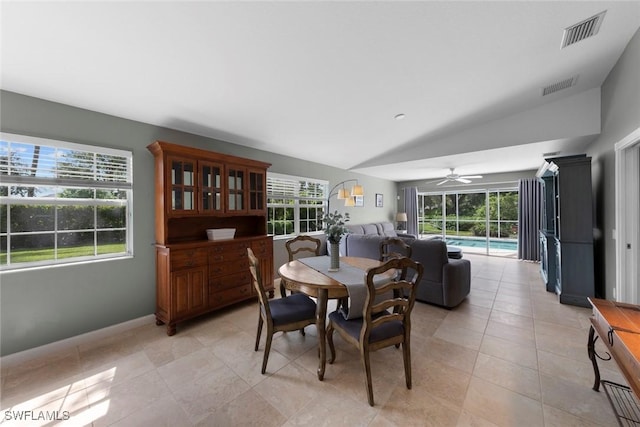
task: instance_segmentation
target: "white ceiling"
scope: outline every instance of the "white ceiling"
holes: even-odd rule
[[[6,90],[209,137],[397,181],[440,177],[456,166],[456,173],[471,174],[537,169],[544,153],[579,154],[599,133],[599,87],[640,25],[640,1],[503,2],[184,2],[1,2],[1,88]],[[559,49],[564,29],[604,10],[608,11],[597,35],[564,49]],[[542,98],[541,88],[578,74],[577,85]],[[403,121],[393,119],[398,112],[407,115]],[[569,120],[564,111],[577,111]]]

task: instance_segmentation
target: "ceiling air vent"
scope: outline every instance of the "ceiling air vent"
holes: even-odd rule
[[[542,89],[542,97],[550,94],[570,87],[575,85],[578,78],[578,74],[572,77],[555,83],[547,86]]]
[[[581,22],[572,26],[565,28],[561,45],[561,49],[576,43],[597,34],[605,14],[606,10]]]

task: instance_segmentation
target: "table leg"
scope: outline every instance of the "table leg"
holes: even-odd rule
[[[318,295],[317,301],[316,322],[319,343],[319,365],[317,373],[319,381],[322,381],[325,373],[326,357],[326,317],[328,297],[328,293],[326,289],[320,289]]]
[[[592,389],[599,392],[600,379],[600,375],[598,366],[596,358],[595,346],[595,342],[598,337],[595,333],[595,330],[593,326],[590,326],[590,330],[589,330],[587,350],[588,350],[588,356],[592,363],[595,377],[594,385],[593,385]]]

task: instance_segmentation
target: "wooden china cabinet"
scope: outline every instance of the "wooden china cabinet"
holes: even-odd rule
[[[178,323],[229,305],[255,297],[248,266],[247,247],[251,248],[259,259],[265,287],[273,296],[273,251],[272,238],[266,234],[266,171],[271,164],[165,142],[157,141],[147,147],[154,156],[155,166],[156,299],[156,325],[166,324],[168,336],[175,334]],[[211,241],[207,239],[206,230],[216,228],[236,228],[234,239]]]

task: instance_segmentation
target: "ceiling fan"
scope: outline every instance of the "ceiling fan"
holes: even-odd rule
[[[467,184],[472,183],[471,179],[477,179],[482,178],[482,175],[468,175],[462,176],[454,172],[455,168],[450,168],[450,174],[446,175],[443,180],[437,183],[436,185],[441,185],[447,182],[451,181],[455,181]]]

